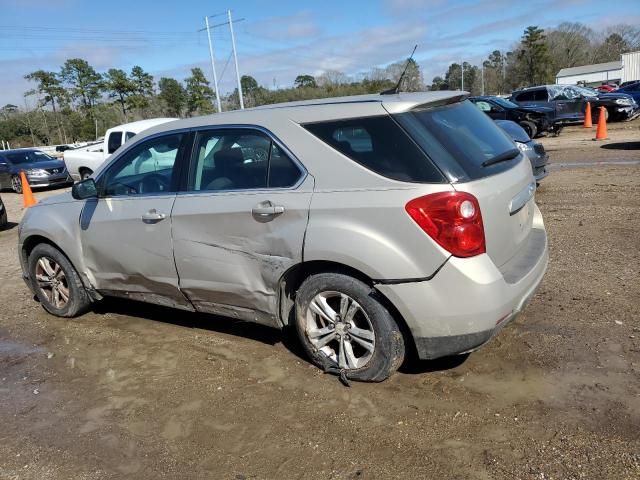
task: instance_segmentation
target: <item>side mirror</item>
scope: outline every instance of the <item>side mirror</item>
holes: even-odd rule
[[[89,178],[77,183],[72,186],[72,197],[77,200],[83,200],[91,198],[98,198],[97,187],[94,178]]]

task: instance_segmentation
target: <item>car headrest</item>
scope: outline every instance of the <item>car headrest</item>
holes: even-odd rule
[[[230,148],[221,150],[215,153],[214,156],[215,168],[227,168],[237,166],[243,163],[244,159],[241,148],[235,147],[237,148]]]

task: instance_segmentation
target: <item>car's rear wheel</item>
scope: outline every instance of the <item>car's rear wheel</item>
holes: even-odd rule
[[[11,184],[12,190],[16,193],[21,194],[22,192],[22,185],[20,177],[14,174],[11,178]]]
[[[297,292],[296,301],[296,329],[304,349],[314,364],[324,369],[337,368],[343,371],[347,378],[363,381],[383,381],[396,371],[403,362],[405,351],[403,336],[393,317],[377,297],[371,287],[353,277],[336,273],[324,273],[311,276],[305,280]]]
[[[40,244],[34,248],[29,256],[28,262],[29,274],[34,292],[42,305],[49,313],[61,317],[74,317],[83,313],[87,310],[91,302],[90,298],[83,285],[78,274],[65,255],[53,246],[46,244]]]
[[[528,121],[522,121],[520,124],[522,128],[526,131],[527,135],[532,139],[537,135],[537,129],[536,125],[532,122]]]

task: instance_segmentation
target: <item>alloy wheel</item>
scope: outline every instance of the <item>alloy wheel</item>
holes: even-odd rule
[[[17,176],[13,176],[11,179],[11,185],[14,192],[19,194],[22,193],[22,186],[20,178]]]
[[[50,258],[46,257],[41,257],[36,264],[35,277],[38,288],[51,305],[57,309],[63,309],[69,303],[70,297],[69,287],[66,276],[62,268],[57,262]]]
[[[361,306],[351,297],[343,293],[335,291],[325,291],[317,294],[310,303],[306,313],[306,336],[315,349],[322,352],[341,368],[346,370],[362,368],[369,362],[375,350],[375,333],[369,317]]]

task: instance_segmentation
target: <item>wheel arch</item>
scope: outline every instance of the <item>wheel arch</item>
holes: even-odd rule
[[[312,275],[323,273],[338,273],[350,276],[363,282],[371,288],[370,294],[376,298],[389,312],[398,325],[404,338],[407,357],[416,358],[417,352],[415,342],[408,324],[393,303],[375,287],[376,282],[360,270],[348,265],[334,261],[322,260],[314,260],[306,262],[301,262],[289,268],[281,277],[278,290],[278,312],[281,323],[285,326],[291,325],[293,321],[292,315],[295,315],[295,299],[297,291],[303,282]]]

